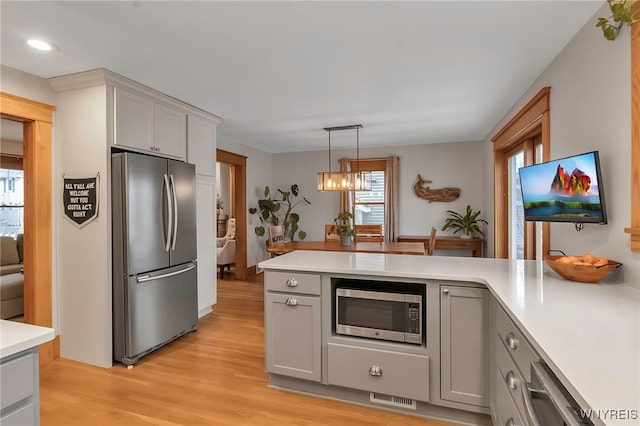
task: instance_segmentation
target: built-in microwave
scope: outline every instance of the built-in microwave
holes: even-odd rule
[[[423,340],[423,304],[424,296],[423,291],[405,292],[399,292],[379,291],[374,289],[335,287],[335,330],[337,334],[417,344],[421,344]]]

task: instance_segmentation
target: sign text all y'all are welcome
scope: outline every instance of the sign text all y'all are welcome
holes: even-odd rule
[[[73,217],[86,217],[86,210],[92,210],[92,204],[89,203],[89,190],[95,189],[95,182],[86,184],[84,183],[69,183],[65,184],[65,189],[69,191],[70,199],[70,203],[67,207],[67,209],[72,211]]]

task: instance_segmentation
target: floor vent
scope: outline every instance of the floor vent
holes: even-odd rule
[[[398,407],[406,408],[416,410],[416,401],[411,399],[395,396],[377,393],[370,393],[370,401],[376,403],[388,405]]]

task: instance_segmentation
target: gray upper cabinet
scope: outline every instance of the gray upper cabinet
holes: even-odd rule
[[[489,293],[487,289],[471,287],[441,285],[440,290],[441,316],[441,399],[450,401],[482,407],[489,407],[489,385],[490,381],[489,370]]]
[[[150,152],[156,155],[168,156],[182,160],[186,159],[186,138],[187,134],[186,123],[187,115],[185,111],[165,103],[159,102],[150,97],[119,87],[114,87],[114,144],[118,146],[132,148],[136,150]]]

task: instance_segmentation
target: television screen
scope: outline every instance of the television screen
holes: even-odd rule
[[[598,151],[595,151],[520,168],[519,173],[524,209],[525,221],[531,221],[569,222],[580,223],[607,223],[606,210],[601,178]]]

